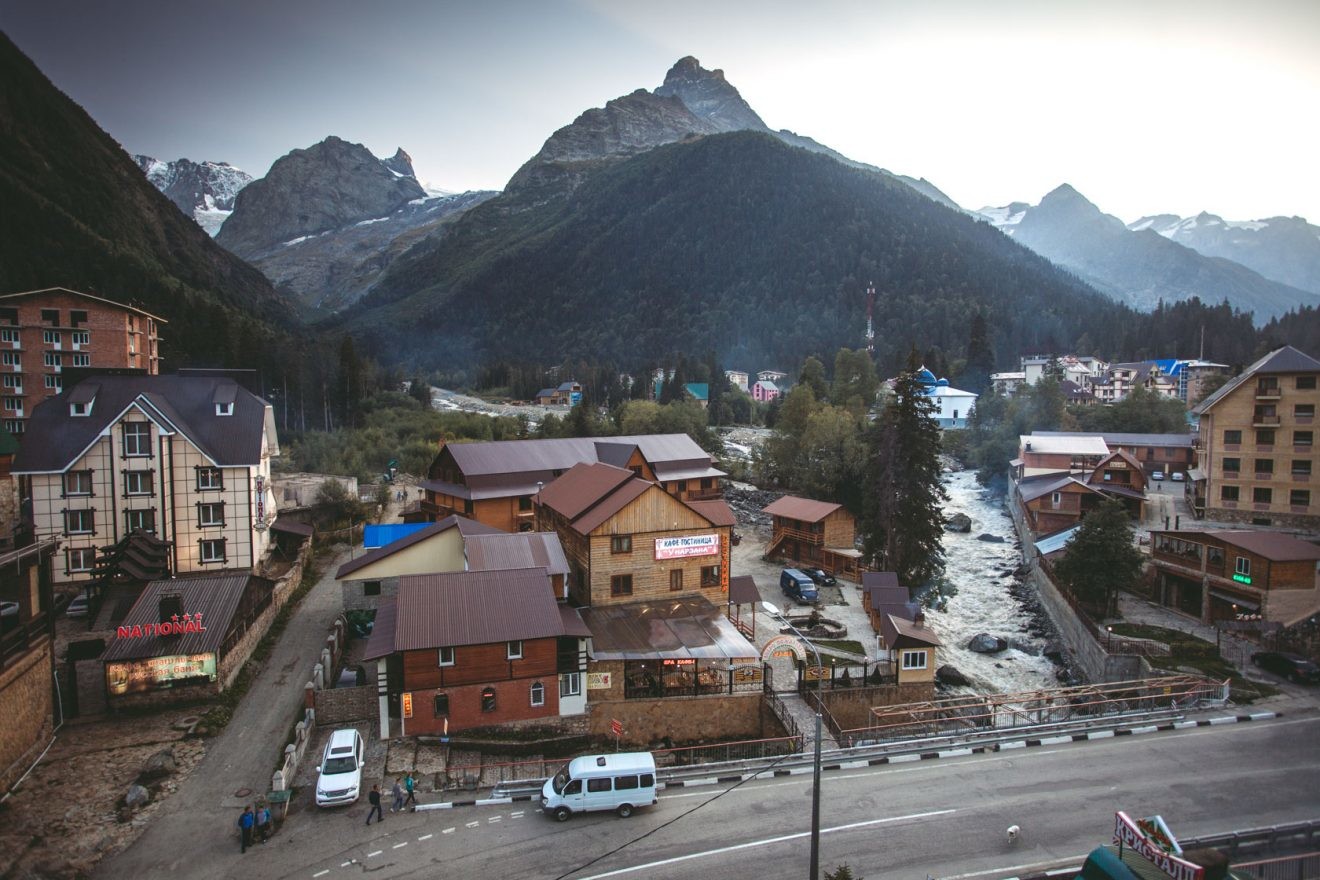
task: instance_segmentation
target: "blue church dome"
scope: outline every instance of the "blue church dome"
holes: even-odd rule
[[[927,368],[923,367],[917,374],[917,381],[924,385],[928,385],[932,386],[936,384],[936,377]]]
[[[935,384],[940,387],[948,387],[950,383],[947,379],[941,377]]]

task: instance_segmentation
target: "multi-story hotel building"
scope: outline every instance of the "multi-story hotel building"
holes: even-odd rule
[[[159,368],[158,329],[164,320],[140,309],[95,296],[62,288],[51,288],[0,296],[0,411],[6,431],[21,436],[36,404],[63,391],[63,371],[67,368],[105,368],[136,369],[155,375]]]

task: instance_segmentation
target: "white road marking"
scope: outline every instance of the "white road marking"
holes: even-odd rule
[[[434,834],[427,834],[416,839],[419,841],[424,841],[432,838]]]
[[[353,864],[352,860],[348,861],[344,861],[340,866],[341,868],[346,867],[347,867]]]
[[[443,829],[442,834],[450,834],[455,832],[456,828],[454,826],[449,828]]]
[[[409,842],[406,841],[393,845],[392,849],[398,849],[407,846]]]
[[[367,854],[368,858],[374,857],[382,854],[383,851],[377,850],[379,851],[374,851]]]
[[[466,823],[465,828],[474,828],[479,826],[480,822],[478,821],[474,821],[472,822]]]
[[[510,814],[511,818],[520,818],[524,816],[524,811],[517,811],[519,812],[514,812]]]
[[[807,831],[694,853],[580,878],[580,880],[598,880],[643,871],[705,857],[715,856],[809,837],[812,832]],[[956,813],[955,809],[940,810],[865,821],[821,829],[821,835],[832,833],[915,819],[922,819]]]
[[[329,873],[329,869],[325,869],[313,874],[312,877],[315,878],[320,877],[328,873]]]
[[[498,816],[494,816],[487,819],[488,823],[496,823],[500,822],[502,817]]]

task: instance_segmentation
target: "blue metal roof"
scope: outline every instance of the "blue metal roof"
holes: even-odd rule
[[[363,549],[373,549],[382,547],[404,538],[433,524],[426,522],[420,523],[399,523],[374,525],[369,523],[364,529]]]

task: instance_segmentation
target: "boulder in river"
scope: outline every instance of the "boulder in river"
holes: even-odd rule
[[[953,666],[947,664],[938,668],[936,672],[936,679],[941,683],[953,686],[969,686],[970,682],[963,673]]]
[[[968,650],[978,653],[997,653],[1006,650],[1009,646],[1007,640],[984,633],[980,633],[971,638],[968,644]]]
[[[977,536],[977,540],[989,543],[1006,543],[1006,539],[1001,536],[995,535],[988,533],[983,533]]]
[[[945,527],[946,531],[961,533],[970,533],[972,523],[971,519],[967,514],[959,512],[953,514],[946,518]]]

